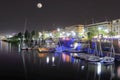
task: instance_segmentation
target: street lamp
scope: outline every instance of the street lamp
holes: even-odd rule
[[[76,35],[75,31],[71,31],[73,37],[77,36]]]

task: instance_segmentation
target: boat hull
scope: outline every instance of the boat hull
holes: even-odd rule
[[[41,53],[54,53],[55,51],[55,49],[53,48],[38,48],[38,52]]]

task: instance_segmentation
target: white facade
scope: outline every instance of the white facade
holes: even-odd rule
[[[112,31],[116,33],[116,35],[120,35],[120,19],[115,19],[117,20],[113,20],[112,23]]]
[[[111,31],[111,22],[106,21],[104,22],[97,23],[86,25],[85,26],[86,30],[88,30],[90,28],[97,27],[98,29],[107,30],[108,32]]]

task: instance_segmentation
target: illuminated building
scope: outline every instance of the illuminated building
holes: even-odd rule
[[[77,37],[79,37],[84,34],[84,25],[80,25],[82,24],[78,25],[74,25],[66,27],[65,28],[65,32],[68,34],[69,32],[69,35],[66,36]]]
[[[116,35],[120,36],[120,19],[115,19],[117,20],[113,20],[112,23],[112,31],[116,33]]]
[[[85,30],[86,32],[93,29],[97,29],[98,33],[99,34],[103,34],[99,32],[101,31],[101,30],[107,33],[109,33],[111,31],[112,25],[110,21],[104,21],[106,22],[92,23],[94,24],[85,25]]]

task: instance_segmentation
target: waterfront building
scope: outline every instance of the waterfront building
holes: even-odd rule
[[[85,25],[85,32],[91,31],[90,30],[94,30],[95,32],[98,32],[98,35],[97,36],[99,35],[102,35],[103,37],[106,37],[107,35],[105,35],[111,31],[112,26],[110,21],[104,21],[105,22],[93,23],[93,24],[88,24],[88,25]],[[105,34],[106,33],[106,34]]]
[[[84,34],[84,25],[78,24],[80,25],[74,25],[67,27],[65,27],[65,31],[67,36],[76,37],[82,37]]]
[[[117,20],[112,20],[112,31],[114,31],[115,32],[117,37],[120,37],[120,19],[115,19]]]

